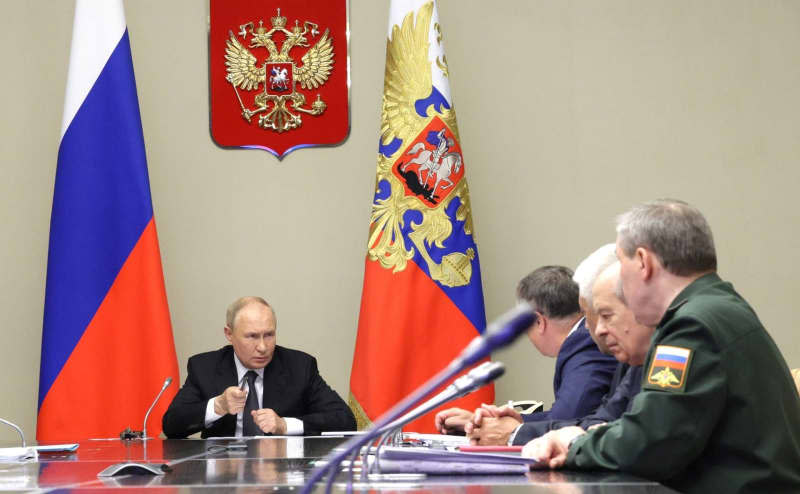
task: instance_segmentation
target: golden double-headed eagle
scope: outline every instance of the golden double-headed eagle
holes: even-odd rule
[[[655,384],[661,387],[678,387],[681,382],[669,369],[665,367],[656,373],[652,374],[649,379],[652,384]]]
[[[262,113],[257,124],[262,128],[282,132],[299,127],[302,123],[301,116],[289,110],[288,103],[294,111],[317,115],[323,113],[326,107],[318,92],[316,101],[304,108],[305,96],[295,90],[293,83],[286,94],[269,94],[267,68],[270,64],[287,63],[292,65],[292,80],[304,89],[316,89],[325,84],[333,70],[334,62],[333,41],[328,28],[317,41],[301,58],[302,65],[298,66],[289,54],[293,48],[310,46],[307,36],[316,37],[319,33],[317,24],[307,21],[301,26],[297,20],[292,30],[286,29],[286,17],[280,15],[280,8],[276,17],[271,18],[272,27],[268,30],[260,20],[257,27],[253,22],[241,25],[238,34],[230,31],[226,44],[225,56],[227,72],[226,80],[232,85],[240,105],[243,118],[249,122],[252,116]],[[257,94],[254,99],[256,107],[251,110],[245,106],[238,89],[249,91],[257,89],[264,83],[264,91]],[[250,34],[249,48],[265,48],[268,52],[267,58],[259,66],[256,56],[238,40],[237,34],[245,41]],[[285,38],[279,49],[272,36],[281,32]]]
[[[416,12],[409,12],[398,25],[393,26],[387,42],[383,100],[381,114],[381,141],[385,146],[396,139],[404,143],[390,157],[378,152],[377,183],[384,182],[390,184],[390,192],[387,198],[376,198],[373,205],[368,243],[368,258],[395,273],[404,270],[417,250],[425,262],[432,278],[445,286],[454,287],[468,285],[472,278],[472,261],[476,254],[472,248],[442,256],[438,264],[429,253],[431,247],[442,248],[453,232],[453,225],[446,211],[452,200],[459,197],[460,203],[455,215],[456,220],[463,223],[463,230],[466,235],[474,235],[467,181],[463,178],[453,188],[451,193],[436,206],[430,207],[416,197],[405,194],[403,186],[391,170],[409,143],[413,142],[434,118],[441,119],[458,141],[459,135],[454,110],[434,107],[426,108],[424,117],[417,112],[416,103],[432,94],[433,82],[429,57],[431,28],[436,32],[435,43],[441,44],[441,31],[438,23],[432,24],[434,7],[433,2],[426,2]],[[404,214],[410,210],[418,211],[422,218],[421,222],[411,224],[411,232],[407,235],[414,247],[408,248],[402,240],[405,223]],[[447,78],[447,63],[443,56],[434,61]]]

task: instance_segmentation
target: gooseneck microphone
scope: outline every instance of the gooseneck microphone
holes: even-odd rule
[[[26,442],[23,431],[22,431],[20,427],[13,423],[4,419],[0,418],[0,423],[6,424],[7,425],[15,429],[19,434],[21,438],[22,446],[24,449],[26,446]]]
[[[528,329],[536,320],[537,316],[528,303],[520,303],[490,324],[481,336],[477,337],[444,369],[431,378],[378,419],[365,434],[353,437],[340,448],[326,456],[324,464],[317,467],[311,474],[301,493],[309,494],[316,484],[324,475],[329,474],[326,486],[326,493],[330,491],[335,476],[339,469],[341,462],[381,435],[386,425],[391,423],[418,403],[433,391],[451,379],[465,368],[475,364],[487,356],[493,351],[509,344]]]
[[[124,462],[111,465],[98,473],[97,477],[109,477],[119,475],[135,474],[158,475],[162,475],[169,470],[169,466],[165,464],[151,463],[147,462],[147,443],[143,442],[143,462]],[[144,420],[143,431],[132,431],[128,428],[120,434],[121,439],[134,439],[139,438],[146,442],[149,439],[146,434],[147,422],[150,413],[166,389],[172,383],[172,377],[167,377],[164,382],[160,390],[147,411]]]
[[[142,439],[144,440],[151,439],[147,437],[147,422],[149,415],[156,404],[166,389],[172,382],[172,377],[167,377],[164,382],[159,392],[156,397],[147,411],[144,419],[143,430],[143,434]]]
[[[466,367],[474,364],[486,357],[494,350],[507,346],[523,333],[527,331],[537,319],[536,314],[527,302],[522,302],[493,321],[482,335],[472,340],[451,365],[458,362]]]
[[[500,362],[485,362],[458,378],[444,390],[432,398],[381,429],[380,433],[392,431],[399,428],[432,410],[450,401],[457,399],[475,391],[503,375],[506,367]]]
[[[452,400],[462,397],[479,389],[503,375],[506,367],[500,362],[485,362],[458,378],[443,391],[398,419],[376,432],[383,434],[375,449],[375,462],[362,469],[362,477],[366,478],[367,473],[375,470],[381,474],[380,459],[381,451],[388,439],[400,433],[402,427],[432,410]]]

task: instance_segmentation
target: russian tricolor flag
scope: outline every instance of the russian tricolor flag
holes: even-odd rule
[[[150,194],[146,158],[129,42],[121,0],[77,0],[65,104],[54,191],[47,273],[38,405],[37,439],[42,442],[116,436],[125,427],[141,428],[144,414],[168,375],[177,382],[179,378]],[[175,391],[175,386],[168,391],[150,417],[149,435],[160,434],[161,417]]]
[[[684,370],[687,364],[690,353],[690,350],[678,347],[659,345],[656,350],[653,366],[658,367],[668,367],[682,371]]]

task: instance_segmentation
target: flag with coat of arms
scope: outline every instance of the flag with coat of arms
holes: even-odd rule
[[[357,339],[350,381],[350,404],[362,429],[448,364],[469,342],[486,328],[480,271],[463,156],[449,84],[450,75],[444,51],[441,26],[435,1],[391,0],[376,182],[371,217]],[[494,388],[490,385],[451,404],[470,410],[494,400]],[[434,432],[434,411],[409,424],[406,429],[421,432]]]

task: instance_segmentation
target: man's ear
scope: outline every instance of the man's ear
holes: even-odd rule
[[[653,276],[655,271],[660,265],[654,253],[642,247],[636,249],[634,256],[639,266],[641,276],[643,281],[649,281]]]
[[[232,343],[232,338],[233,334],[231,328],[227,327],[229,326],[224,326],[224,333],[227,340]]]
[[[549,321],[546,316],[545,316],[541,313],[537,311],[538,321],[538,325],[536,329],[540,334],[544,334],[545,333],[549,326]]]

